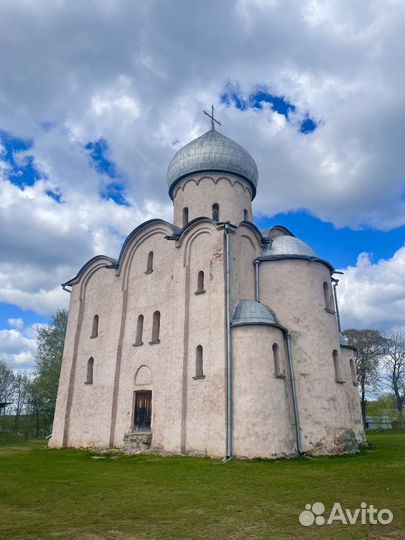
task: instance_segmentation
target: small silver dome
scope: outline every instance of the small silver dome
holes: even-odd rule
[[[255,196],[258,177],[258,170],[255,162],[249,153],[236,142],[215,130],[211,129],[203,135],[187,144],[176,153],[170,162],[167,173],[167,179],[169,187],[169,195],[171,196],[174,187],[179,180],[190,174],[204,171],[232,173],[241,177],[250,183],[253,190],[253,197]]]
[[[278,325],[278,321],[275,314],[268,306],[252,300],[240,300],[235,308],[232,320],[232,326],[253,325]]]
[[[270,255],[274,256],[283,255],[299,255],[303,256],[316,257],[315,253],[306,243],[299,239],[294,236],[284,235],[275,237],[265,248],[263,255]]]

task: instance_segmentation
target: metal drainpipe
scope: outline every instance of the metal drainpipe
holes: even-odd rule
[[[227,355],[226,362],[227,372],[226,376],[227,398],[227,425],[226,448],[226,459],[232,459],[232,440],[233,436],[232,431],[233,423],[232,412],[233,414],[232,399],[232,354],[231,331],[230,295],[231,287],[231,264],[230,249],[229,224],[225,223],[225,239],[226,261],[226,292],[226,337]]]
[[[295,377],[293,363],[291,348],[291,333],[287,331],[286,333],[287,343],[287,353],[289,368],[291,379],[291,383],[293,404],[295,425],[296,435],[296,441],[298,454],[303,454],[300,428],[299,413],[298,406],[296,388],[295,381]]]
[[[333,279],[333,289],[335,305],[336,313],[338,328],[339,333],[341,333],[341,325],[339,308],[338,304],[336,287],[337,287],[339,280],[331,278]]]
[[[255,259],[257,260],[254,261],[255,265],[255,298],[256,302],[260,302],[260,291],[259,274],[259,270],[260,260]]]

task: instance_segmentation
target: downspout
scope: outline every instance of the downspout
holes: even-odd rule
[[[230,248],[229,225],[227,222],[224,227],[225,233],[225,260],[226,264],[225,285],[226,307],[226,386],[227,394],[226,417],[226,459],[232,459],[232,443],[233,435],[232,431],[233,423],[232,415],[233,411],[232,402],[232,354],[231,331],[231,315],[230,310],[231,302],[230,298],[231,286],[231,265]]]
[[[288,362],[291,379],[291,385],[295,427],[296,435],[296,443],[298,454],[303,454],[302,446],[300,426],[298,403],[294,370],[293,363],[291,343],[291,333],[285,330],[285,332],[287,343],[287,352]],[[255,265],[255,298],[256,302],[260,302],[260,279],[259,268],[261,260],[257,259],[254,261]]]
[[[255,267],[255,300],[256,302],[260,302],[260,291],[259,272],[259,266],[261,261],[257,259],[254,261]]]
[[[338,303],[336,287],[337,287],[339,280],[332,278],[333,284],[333,292],[335,305],[336,313],[338,328],[339,333],[341,333],[341,325],[339,308]]]
[[[292,354],[291,347],[291,334],[288,330],[286,333],[287,345],[287,352],[288,362],[291,380],[292,398],[293,402],[294,416],[296,436],[296,440],[297,450],[298,454],[303,454],[301,437],[298,404],[297,397],[295,376],[294,371]]]

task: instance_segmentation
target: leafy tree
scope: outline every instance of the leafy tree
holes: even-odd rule
[[[382,378],[388,385],[395,397],[395,404],[403,422],[405,422],[404,412],[405,396],[405,333],[401,330],[396,330],[387,336],[385,342],[383,365],[384,368]]]
[[[357,377],[359,385],[362,417],[364,425],[366,425],[366,414],[367,400],[366,398],[367,392],[376,390],[378,387],[380,373],[379,368],[380,360],[384,354],[385,346],[385,339],[380,331],[371,329],[358,330],[354,329],[348,329],[343,332],[348,339],[350,345],[356,348],[356,365]]]
[[[368,415],[375,416],[388,416],[391,420],[395,421],[398,419],[398,415],[396,412],[395,400],[395,396],[391,393],[383,393],[376,398],[367,402],[367,411]]]
[[[34,437],[39,438],[41,434],[41,426],[44,424],[42,416],[44,408],[43,390],[40,384],[38,374],[28,380],[27,389],[27,412],[34,417]],[[49,418],[46,418],[45,427],[42,435],[48,434],[51,426],[49,424]]]
[[[13,370],[7,366],[7,365],[4,361],[0,361],[0,402],[11,402],[13,399],[15,384],[15,376]]]
[[[19,431],[19,424],[21,415],[25,407],[27,399],[29,379],[28,375],[20,372],[15,373],[14,398],[14,426],[13,430],[15,433]]]
[[[58,310],[52,318],[49,325],[38,330],[37,337],[37,342],[38,346],[36,359],[37,367],[37,375],[31,385],[31,405],[34,409],[37,416],[37,422],[40,414],[44,416],[45,423],[51,430],[55,408],[65,338],[67,321],[67,310]]]

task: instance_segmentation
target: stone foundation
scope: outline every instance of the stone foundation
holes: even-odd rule
[[[344,454],[348,453],[350,454],[358,452],[359,446],[354,433],[351,429],[340,428],[336,430],[336,435],[335,440],[336,448],[339,454]]]
[[[124,450],[128,452],[144,452],[149,450],[151,446],[152,434],[150,433],[133,432],[129,432],[124,434]]]

